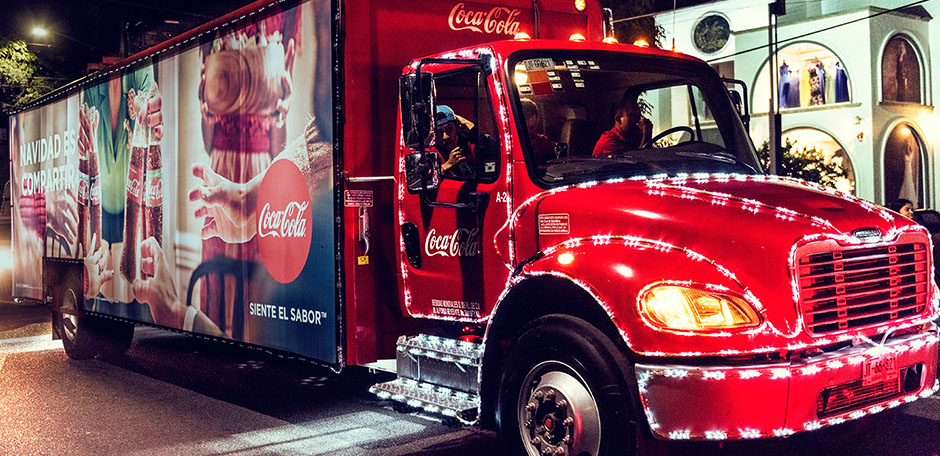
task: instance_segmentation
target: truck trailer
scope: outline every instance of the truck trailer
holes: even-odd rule
[[[396,372],[396,379],[375,384],[370,391],[407,409],[497,431],[505,454],[602,455],[656,452],[675,440],[733,440],[783,437],[859,420],[929,396],[937,391],[938,303],[930,237],[924,228],[872,202],[814,183],[765,173],[747,131],[749,97],[744,83],[720,78],[708,64],[679,52],[617,42],[609,13],[592,0],[416,0],[261,0],[69,85],[10,115],[15,298],[47,302],[53,313],[53,331],[72,359],[119,354],[129,349],[136,324],[180,331],[308,361],[339,371],[354,365]]]

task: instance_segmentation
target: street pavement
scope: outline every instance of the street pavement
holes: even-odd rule
[[[134,344],[126,356],[111,360],[71,361],[49,334],[48,312],[42,308],[0,305],[0,455],[136,455],[189,454],[266,455],[270,454],[467,456],[498,454],[495,434],[474,429],[443,426],[439,420],[416,414],[403,414],[367,393],[367,386],[390,377],[348,367],[340,376],[318,367],[232,346],[150,328],[137,328]],[[730,454],[735,455],[940,455],[940,397],[934,396],[918,402],[897,413],[885,413],[857,424],[779,440],[714,444],[691,443],[673,447],[672,455]]]

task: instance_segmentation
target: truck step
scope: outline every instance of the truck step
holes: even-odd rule
[[[403,378],[399,378],[392,381],[377,384],[372,386],[369,391],[382,399],[397,401],[426,413],[457,419],[465,424],[472,424],[476,419],[480,402],[479,395],[474,395],[431,384]]]
[[[397,380],[373,385],[369,391],[381,398],[397,401],[428,413],[456,419],[466,424],[472,424],[476,420],[480,403],[479,390],[479,374],[483,353],[483,345],[423,334],[415,336],[402,336],[397,340],[396,361]]]

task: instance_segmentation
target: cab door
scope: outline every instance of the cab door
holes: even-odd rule
[[[495,76],[484,69],[483,65],[438,65],[426,65],[422,72],[428,71],[433,75],[432,106],[449,106],[460,123],[466,121],[471,149],[472,176],[458,176],[451,173],[434,173],[439,185],[437,189],[424,191],[409,182],[405,166],[400,170],[399,215],[401,242],[400,258],[403,301],[410,315],[462,320],[478,320],[484,318],[509,279],[509,268],[496,252],[494,236],[507,220],[506,200],[507,188],[506,168],[507,154],[502,140],[506,126],[500,121]],[[424,153],[441,155],[434,146],[442,142],[438,131]],[[407,148],[402,151],[404,161],[417,153]]]

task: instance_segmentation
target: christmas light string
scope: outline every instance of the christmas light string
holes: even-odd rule
[[[644,180],[650,189],[647,193],[664,196],[678,191],[680,199],[707,200],[716,205],[740,204],[742,210],[755,214],[765,211],[782,220],[806,219],[817,227],[838,231],[829,221],[785,208],[769,206],[761,202],[727,194],[686,187],[689,178],[695,183],[742,181],[789,183],[809,188],[852,202],[890,222],[894,222],[894,216],[873,204],[846,194],[801,180],[781,177],[726,174],[696,174],[689,176],[667,176],[635,177],[628,180]],[[608,245],[615,242],[637,248],[651,248],[663,251],[680,251],[694,261],[709,263],[727,278],[743,289],[743,298],[764,317],[765,308],[748,289],[742,285],[731,271],[697,252],[660,241],[630,236],[605,234],[584,238],[570,239],[542,251],[542,255],[547,257],[563,249],[570,249],[580,246],[582,242],[590,242],[594,245]],[[509,127],[509,116],[503,103],[499,113],[507,158],[507,219],[496,235],[512,227],[507,234],[509,248],[507,268],[512,270],[515,263],[514,229],[523,211],[536,201],[546,196],[576,188],[587,188],[599,185],[626,182],[625,178],[586,182],[544,191],[530,197],[513,210],[512,200],[512,140]],[[563,278],[585,290],[602,308],[615,325],[626,344],[630,345],[629,337],[610,306],[589,286],[578,279],[556,271],[527,271],[516,277],[510,276],[493,309],[487,316],[479,318],[427,315],[412,312],[411,292],[406,285],[404,293],[406,307],[412,316],[445,320],[480,323],[493,320],[499,306],[514,286],[527,278],[546,275]],[[848,418],[839,417],[824,421],[807,422],[804,430],[812,430],[881,411],[884,407],[875,406],[846,414]],[[669,369],[663,371],[663,376],[682,377],[701,375],[702,379],[723,380],[728,374],[720,370],[689,370]],[[788,378],[790,374],[778,368],[766,373],[758,369],[746,369],[739,374],[741,378],[755,378],[767,376],[772,379]],[[826,345],[839,341],[852,339],[853,335],[843,334],[821,339],[809,344],[793,344],[784,348],[791,350]],[[807,236],[800,242],[831,239],[851,244],[864,242],[852,236],[832,233]],[[751,334],[770,330],[778,335],[793,337],[803,329],[802,320],[793,333],[782,333],[763,317],[760,326],[743,331]],[[841,362],[828,361],[825,365],[813,364],[799,370],[801,375],[815,375],[826,370],[843,367]],[[748,351],[722,350],[716,355],[732,355],[779,351],[781,347],[762,347]],[[478,58],[481,53],[492,53],[488,48],[445,54],[444,58],[455,57]],[[706,333],[687,331],[671,331],[681,335],[729,337],[734,334],[729,331]],[[771,435],[756,429],[745,428],[738,431],[741,438],[753,438]],[[401,269],[404,280],[408,277],[404,239],[400,236]],[[729,431],[714,430],[705,432],[704,438],[718,440],[729,438]],[[405,224],[404,213],[401,208],[405,195],[405,184],[400,184],[398,190],[399,204],[399,224]],[[689,430],[669,431],[669,438],[688,439],[694,437]],[[907,231],[912,231],[911,226],[891,229],[886,237],[894,238]],[[495,80],[493,86],[497,96],[505,101],[506,95],[499,80]],[[796,431],[782,428],[772,430],[773,436],[787,436]],[[926,323],[930,319],[920,319],[895,328],[903,329]],[[724,285],[703,284],[705,288],[715,291],[729,291]],[[933,314],[938,310],[937,288],[932,288]],[[680,356],[706,356],[712,353],[684,352]],[[799,303],[798,284],[793,277],[790,285],[795,284],[795,303]],[[645,408],[651,427],[656,425],[651,411]],[[490,328],[488,324],[480,349],[484,349]],[[399,173],[404,174],[404,156],[399,161]],[[639,379],[642,384],[655,374],[648,373]],[[863,361],[864,357],[854,357],[850,362],[857,364]],[[915,395],[903,398],[909,402],[917,399]],[[937,336],[933,334],[929,342],[936,343]],[[932,389],[925,390],[931,393],[939,387],[936,383]],[[684,281],[672,281],[676,284],[692,284]],[[656,352],[647,354],[664,356],[668,354]],[[929,341],[917,340],[921,347]],[[798,318],[802,319],[802,312],[797,311]],[[478,379],[482,382],[482,367]],[[796,243],[790,257],[796,250]]]

